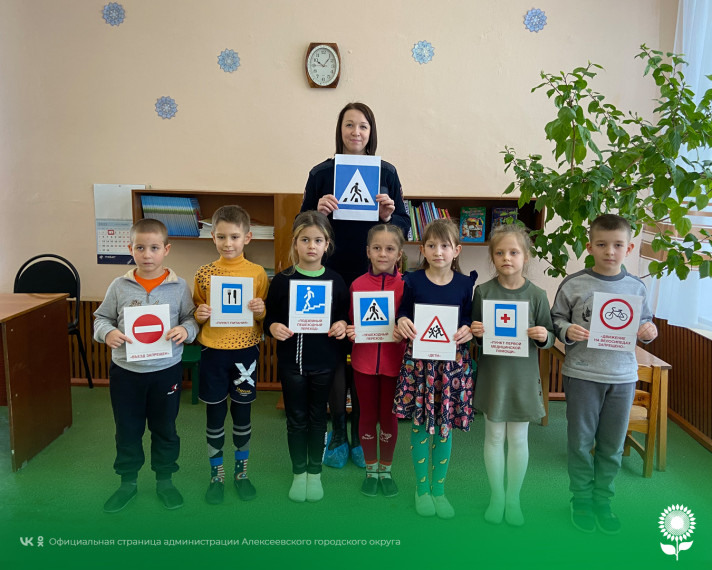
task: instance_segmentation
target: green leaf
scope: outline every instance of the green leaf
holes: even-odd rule
[[[699,265],[699,275],[701,278],[705,278],[710,277],[710,261],[706,260]]]
[[[692,223],[690,219],[686,217],[684,217],[675,222],[675,226],[676,230],[679,235],[686,235],[692,228]]]
[[[679,279],[681,280],[685,280],[690,272],[690,268],[686,265],[682,264],[684,265],[678,265],[675,269],[676,274]]]

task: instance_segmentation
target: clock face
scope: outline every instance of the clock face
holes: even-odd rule
[[[307,61],[307,71],[310,79],[318,86],[327,86],[333,83],[339,74],[339,61],[335,50],[329,46],[325,45],[318,45],[309,53]]]

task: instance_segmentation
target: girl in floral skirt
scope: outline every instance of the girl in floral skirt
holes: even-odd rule
[[[421,516],[437,515],[442,518],[453,518],[454,510],[444,494],[444,485],[452,447],[451,430],[455,428],[468,432],[472,415],[472,365],[467,343],[473,337],[470,330],[472,289],[478,273],[474,271],[468,276],[461,274],[457,258],[461,250],[457,228],[451,220],[440,219],[432,222],[425,229],[420,250],[424,259],[421,270],[406,275],[403,297],[398,314],[397,327],[401,335],[411,341],[406,350],[394,402],[394,412],[398,418],[412,418],[411,446],[416,478],[415,506]],[[458,327],[453,339],[457,344],[455,361],[413,359],[412,341],[425,332],[416,330],[413,320],[415,304],[456,306],[459,310]],[[430,473],[428,463],[431,447],[432,455]]]

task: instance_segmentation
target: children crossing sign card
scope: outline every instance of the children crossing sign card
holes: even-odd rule
[[[124,317],[125,335],[131,338],[131,343],[125,343],[127,361],[135,361],[156,359],[172,356],[172,341],[164,339],[170,327],[170,310],[168,304],[131,307],[124,307]]]
[[[254,323],[253,312],[247,308],[247,304],[253,297],[253,278],[228,277],[222,276],[211,276],[210,285],[210,304],[211,308],[210,325],[214,327],[251,327]]]
[[[376,196],[380,191],[380,179],[381,157],[377,156],[335,154],[334,194],[338,202],[338,209],[333,212],[333,219],[350,220],[378,221],[379,217]]]
[[[454,360],[456,355],[456,345],[454,338],[459,320],[459,310],[458,306],[444,305],[415,304],[414,313],[414,324],[416,331],[416,337],[413,343],[413,358],[433,360]]]
[[[395,318],[394,311],[394,291],[376,291],[374,292],[353,292],[353,299],[354,323],[356,336],[355,343],[361,343],[394,342],[393,335]]]
[[[482,313],[484,330],[483,339],[483,354],[522,357],[529,356],[529,340],[527,333],[529,318],[529,301],[507,301],[483,300]]]
[[[597,292],[594,293],[589,337],[587,347],[592,348],[631,352],[635,350],[640,319],[643,297],[632,295],[622,295]]]
[[[289,319],[288,328],[295,333],[327,333],[331,325],[332,281],[292,279],[290,283]]]

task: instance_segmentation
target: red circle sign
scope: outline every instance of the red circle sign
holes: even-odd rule
[[[136,340],[144,344],[151,344],[161,339],[164,331],[163,323],[159,317],[153,314],[146,314],[138,317],[133,324],[133,335]]]
[[[609,329],[618,330],[625,328],[630,324],[633,318],[633,310],[630,304],[622,299],[611,299],[602,305],[600,313],[600,317],[603,324]]]

